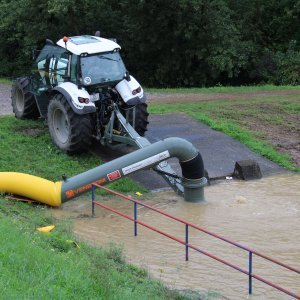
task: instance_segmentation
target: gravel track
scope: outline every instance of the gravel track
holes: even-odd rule
[[[0,84],[0,115],[4,115],[11,114],[13,113],[11,104],[11,100],[10,96],[11,92],[11,85],[5,84]]]

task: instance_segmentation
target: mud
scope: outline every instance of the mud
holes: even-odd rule
[[[280,152],[284,153],[289,154],[291,158],[295,165],[300,166],[300,114],[297,121],[292,123],[297,125],[297,127],[292,127],[290,128],[281,126],[277,126],[269,122],[257,119],[247,119],[247,127],[256,132],[260,132],[264,137],[267,142],[273,145]],[[289,123],[289,117],[285,118],[285,122]]]
[[[170,94],[162,93],[148,93],[147,95],[150,102],[157,103],[163,102],[164,103],[180,103],[184,101],[189,102],[205,101],[224,100],[250,99],[257,98],[269,97],[280,96],[300,95],[300,91],[294,90],[292,91],[279,91],[249,92],[222,93],[214,93],[210,94],[200,93],[175,93],[177,94],[169,93]]]

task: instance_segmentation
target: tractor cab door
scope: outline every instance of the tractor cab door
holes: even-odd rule
[[[56,86],[63,82],[68,78],[69,53],[65,49],[60,47],[53,44],[46,44],[39,54],[34,63],[32,71],[32,92],[36,95],[40,95],[46,91],[50,91]]]

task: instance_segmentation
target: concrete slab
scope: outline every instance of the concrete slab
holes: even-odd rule
[[[253,152],[241,143],[222,133],[214,130],[203,124],[192,119],[185,114],[177,113],[179,114],[155,115],[150,117],[149,131],[147,133],[146,137],[152,142],[172,136],[184,138],[192,143],[200,152],[203,158],[204,163],[210,177],[214,177],[225,176],[232,173],[234,169],[235,161],[250,159],[257,161],[264,176],[287,171],[285,169]]]

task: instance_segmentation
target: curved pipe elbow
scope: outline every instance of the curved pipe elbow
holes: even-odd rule
[[[200,153],[193,145],[193,144],[184,139],[180,138],[172,138],[168,138],[162,141],[168,144],[168,149],[171,155],[171,156],[179,158],[179,162],[182,169],[182,174],[184,178],[189,179],[199,179],[203,177],[205,172],[204,169],[204,165],[202,157]]]
[[[167,138],[159,142],[166,144],[166,148],[170,153],[172,157],[176,157],[178,158],[180,162],[188,161],[194,158],[199,153],[197,149],[193,146],[193,144],[188,141],[184,139],[175,137],[170,137],[172,138]]]

